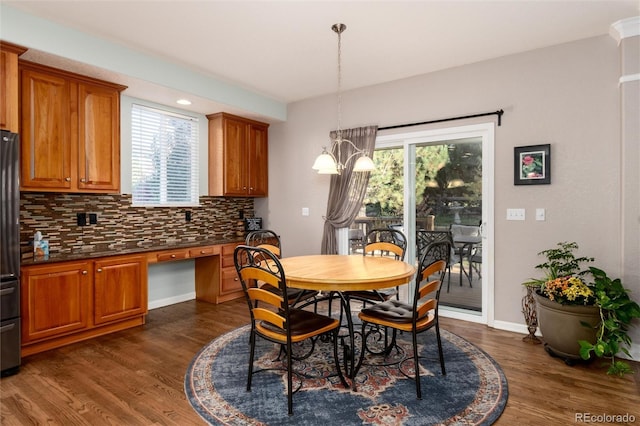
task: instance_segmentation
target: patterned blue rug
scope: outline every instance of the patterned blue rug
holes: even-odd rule
[[[251,392],[246,392],[249,340],[249,326],[247,325],[217,338],[204,347],[192,360],[185,377],[185,391],[190,404],[205,421],[214,425],[382,425],[434,425],[438,424],[489,425],[496,421],[505,407],[508,396],[507,381],[499,365],[483,351],[457,335],[441,330],[447,375],[441,376],[434,330],[419,335],[422,356],[421,365],[422,401],[416,398],[415,383],[399,372],[397,366],[386,367],[363,365],[357,377],[357,392],[344,388],[337,377],[330,377],[335,370],[332,343],[319,341],[312,356],[305,360],[294,362],[294,370],[317,377],[313,379],[303,378],[301,390],[293,395],[293,416],[287,415],[286,374],[280,371],[265,371],[254,375]],[[258,338],[255,361],[262,368],[283,366],[278,359],[279,347]],[[399,344],[406,353],[411,353],[410,335],[399,335]],[[403,363],[403,371],[413,375],[413,361]],[[368,363],[380,362],[380,356],[366,358]],[[301,381],[294,376],[294,390]],[[393,352],[390,357],[403,355]]]

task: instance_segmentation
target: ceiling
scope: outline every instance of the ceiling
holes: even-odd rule
[[[329,27],[340,21],[348,26],[342,37],[342,86],[345,90],[377,84],[552,45],[609,33],[611,23],[640,14],[639,0],[573,1],[276,1],[196,1],[183,0],[163,1],[0,1],[16,9],[130,48],[284,103],[288,103],[337,92],[337,36]],[[156,93],[142,81],[126,82],[131,88],[149,92],[149,99],[167,97],[172,103],[179,94],[166,89]]]

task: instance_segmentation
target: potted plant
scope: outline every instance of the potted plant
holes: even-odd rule
[[[623,375],[632,371],[625,361],[616,360],[616,355],[621,351],[630,357],[627,346],[631,344],[631,340],[627,333],[633,318],[640,318],[640,306],[630,298],[620,279],[611,280],[604,271],[594,267],[582,270],[582,264],[595,261],[590,257],[575,257],[574,252],[579,246],[574,242],[559,242],[558,247],[539,252],[548,259],[535,267],[545,272],[545,277],[541,279],[531,279],[523,284],[535,288],[534,294],[538,308],[538,319],[540,330],[545,341],[545,348],[551,355],[563,357],[567,363],[571,364],[580,359],[587,360],[593,355],[612,359],[607,374]]]

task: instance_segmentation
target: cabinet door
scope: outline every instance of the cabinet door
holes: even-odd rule
[[[94,321],[96,325],[145,314],[147,310],[147,266],[146,257],[136,255],[102,259],[95,262],[94,283]]]
[[[71,139],[78,136],[70,132],[70,84],[66,79],[32,70],[22,68],[21,73],[21,188],[28,189],[54,189],[69,190],[75,177],[75,171],[72,176],[71,157],[71,146],[76,141]]]
[[[224,120],[224,165],[225,169],[224,178],[224,191],[225,195],[231,196],[235,195],[244,196],[248,194],[248,183],[246,169],[247,158],[246,149],[246,143],[247,125],[242,121],[226,118]]]
[[[268,193],[268,128],[263,126],[250,125],[247,143],[248,150],[247,154],[248,162],[248,168],[249,190],[248,195],[266,197]]]
[[[83,190],[103,190],[118,191],[120,186],[119,101],[119,93],[115,90],[87,84],[78,84],[78,189]]]
[[[21,280],[21,294],[22,342],[27,343],[38,340],[75,332],[90,327],[91,287],[91,264],[87,262],[75,262],[52,265],[23,268]]]
[[[26,50],[26,49],[0,41],[0,128],[8,130],[15,133],[19,133],[19,114],[18,110],[19,100],[18,56]]]

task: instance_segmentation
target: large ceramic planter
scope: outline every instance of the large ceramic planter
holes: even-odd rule
[[[568,364],[581,359],[579,352],[580,346],[578,340],[585,340],[593,344],[596,340],[596,327],[600,320],[599,308],[594,306],[572,306],[562,305],[534,292],[537,308],[538,325],[544,341],[546,350],[552,355],[564,358]],[[583,326],[583,322],[591,325],[591,327]]]

